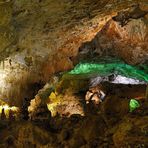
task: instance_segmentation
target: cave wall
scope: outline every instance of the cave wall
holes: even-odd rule
[[[125,34],[129,31],[130,27],[139,23],[143,33],[146,30],[145,25],[142,20],[133,21],[126,26],[124,31],[117,23],[110,21],[114,15],[115,17],[119,11],[129,11],[133,9],[133,5],[140,4],[140,8],[145,11],[148,8],[146,0],[132,0],[134,1],[126,0],[122,1],[114,0],[93,0],[95,1],[87,0],[76,1],[72,0],[69,1],[65,0],[61,1],[47,0],[0,0],[0,58],[2,62],[1,65],[1,73],[5,73],[4,83],[1,87],[1,98],[13,98],[13,102],[16,100],[22,100],[32,83],[41,82],[45,83],[49,80],[51,75],[55,73],[73,68],[74,63],[73,59],[78,56],[79,47],[84,43],[92,40],[96,35],[99,36],[99,42],[103,42],[108,39],[107,44],[101,43],[101,51],[103,47],[103,54],[106,46],[112,47],[112,43],[117,41],[114,33],[122,34],[122,38],[115,45],[115,51],[111,51],[124,58],[127,62],[131,63],[141,62],[141,58],[147,54],[146,44],[142,45],[136,44],[136,50],[134,45],[130,45],[127,49],[125,45],[129,38],[125,38]],[[134,55],[133,52],[133,46],[135,51],[143,54],[139,59],[139,54],[134,56],[134,60],[127,57],[123,50],[130,51],[130,56]],[[105,32],[103,27],[108,25],[104,25],[109,21],[109,28]],[[118,47],[122,41],[123,39],[123,48]],[[101,30],[100,35],[96,34]],[[101,52],[99,47],[97,52]],[[114,35],[111,35],[112,31]],[[136,34],[132,34],[133,37]]]
[[[122,27],[120,24],[112,20],[109,20],[99,33],[97,34],[93,40],[89,42],[83,43],[79,50],[78,56],[76,57],[78,61],[83,60],[85,60],[102,57],[109,56],[120,58],[130,64],[134,64],[145,63],[148,59],[148,26],[147,19],[145,16],[144,18],[140,18],[135,20],[131,20],[128,24]]]

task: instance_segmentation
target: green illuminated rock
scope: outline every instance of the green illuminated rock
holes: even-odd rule
[[[108,61],[94,62],[89,62],[79,63],[74,69],[69,72],[68,71],[68,75],[85,75],[90,76],[94,75],[105,76],[112,74],[116,74],[124,76],[130,78],[132,78],[147,82],[148,82],[148,76],[147,69],[148,71],[148,66],[145,66],[145,68],[141,70],[140,68],[126,64],[124,62],[117,60],[106,60]]]
[[[136,108],[140,107],[140,105],[138,101],[134,99],[131,99],[129,104],[130,110],[130,112],[134,111]]]

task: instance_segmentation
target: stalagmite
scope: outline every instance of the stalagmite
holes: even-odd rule
[[[1,116],[1,120],[6,120],[6,117],[5,110],[6,109],[2,108]]]

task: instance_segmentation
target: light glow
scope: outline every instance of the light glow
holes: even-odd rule
[[[5,85],[5,81],[6,75],[5,71],[2,71],[0,68],[0,83],[3,87]]]
[[[114,77],[111,81],[109,78],[109,76],[103,77],[97,76],[99,77],[91,78],[90,81],[90,86],[92,86],[92,87],[97,85],[101,83],[102,82],[108,82],[116,84],[131,84],[135,85],[142,84],[146,84],[146,82],[131,78],[126,77],[121,75],[114,75]]]
[[[146,69],[142,70],[134,66],[129,65],[124,63],[125,62],[119,61],[113,61],[107,62],[109,61],[105,61],[103,62],[92,62],[80,63],[77,65],[76,65],[74,69],[69,72],[68,71],[68,75],[86,75],[91,77],[95,75],[103,77],[108,76],[112,74],[119,75],[129,78],[136,79],[140,81],[144,81],[148,83],[148,75],[146,71],[148,68],[147,66]]]
[[[0,114],[2,114],[2,109],[4,109],[4,113],[5,113],[7,120],[9,117],[9,112],[10,110],[13,111],[14,115],[17,116],[18,111],[19,113],[19,108],[14,106],[11,107],[7,104],[3,105],[0,105]]]

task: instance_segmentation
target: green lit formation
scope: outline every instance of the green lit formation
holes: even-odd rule
[[[106,76],[114,73],[115,74],[125,76],[125,77],[137,79],[143,81],[148,82],[148,75],[147,70],[148,72],[148,66],[144,66],[144,68],[142,70],[138,67],[132,66],[124,63],[124,62],[117,60],[112,60],[114,61],[110,61],[92,62],[86,62],[80,63],[77,65],[76,65],[74,69],[69,72],[68,71],[68,75],[89,75],[89,76],[93,75]]]
[[[134,99],[131,99],[129,104],[130,112],[132,112],[139,107],[140,107],[140,105],[138,101]]]

